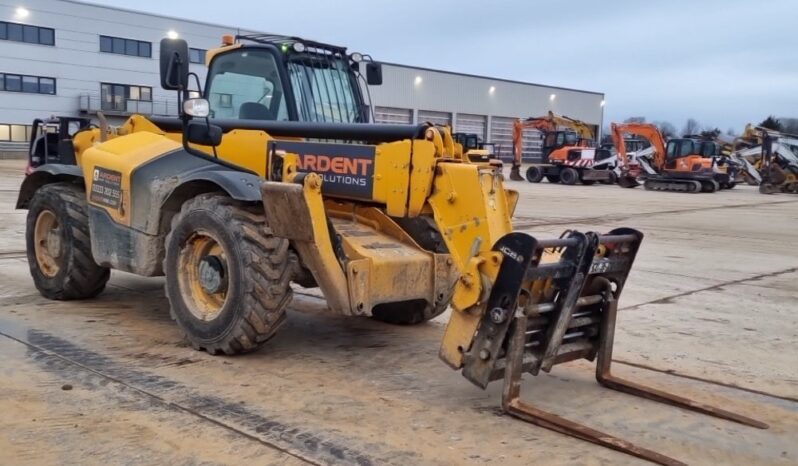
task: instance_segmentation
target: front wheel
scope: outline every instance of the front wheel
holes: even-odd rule
[[[171,314],[193,347],[211,354],[237,354],[255,350],[274,335],[285,319],[286,309],[292,298],[290,283],[296,269],[296,261],[292,260],[288,240],[272,236],[266,222],[262,206],[240,203],[222,195],[204,194],[185,202],[179,214],[174,217],[171,230],[166,240],[166,254],[164,262],[166,296],[170,302]]]
[[[87,204],[83,190],[78,186],[68,183],[53,183],[40,188],[34,195],[29,206],[26,225],[27,258],[34,283],[39,292],[46,298],[57,300],[69,300],[93,298],[103,291],[110,275],[110,269],[97,265],[92,256]]]

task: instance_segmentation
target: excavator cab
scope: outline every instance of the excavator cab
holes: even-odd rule
[[[579,146],[580,142],[580,139],[576,133],[571,131],[556,131],[545,134],[543,143],[542,152],[544,159],[548,157],[551,152],[564,147]]]

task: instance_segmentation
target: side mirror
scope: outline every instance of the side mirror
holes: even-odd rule
[[[163,38],[160,43],[160,78],[162,88],[166,90],[185,90],[188,86],[189,60],[189,51],[187,42],[182,39],[175,39]]]
[[[366,73],[367,81],[368,85],[382,85],[383,81],[382,70],[382,63],[368,62],[366,65]]]
[[[221,127],[211,124],[209,125],[201,121],[190,121],[187,126],[186,134],[186,138],[189,143],[214,147],[220,145],[222,141],[223,132]]]

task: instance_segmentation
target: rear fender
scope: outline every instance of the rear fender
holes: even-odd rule
[[[72,182],[82,187],[84,184],[84,179],[82,171],[77,165],[55,164],[46,164],[38,167],[23,180],[16,205],[16,209],[26,209],[30,201],[38,189],[45,185],[58,182]]]

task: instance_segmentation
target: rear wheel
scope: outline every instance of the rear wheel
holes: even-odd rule
[[[560,178],[559,174],[552,174],[550,175],[545,175],[545,179],[546,178],[548,182],[556,184],[560,182]]]
[[[616,184],[618,181],[618,177],[614,171],[609,171],[607,179],[601,181],[601,184],[605,184],[610,185]]]
[[[565,167],[560,172],[560,179],[563,184],[568,185],[574,185],[579,179],[579,174],[576,169],[569,167]]]
[[[541,182],[544,176],[543,170],[537,166],[530,166],[526,172],[526,179],[531,183],[537,183]]]
[[[288,240],[271,236],[261,206],[241,203],[219,194],[204,194],[185,202],[179,214],[174,217],[171,230],[167,237],[164,269],[166,276],[166,295],[170,303],[172,316],[194,348],[213,354],[236,354],[255,350],[271,337],[285,320],[286,308],[292,297],[290,282],[297,268],[289,249]]]
[[[92,256],[89,224],[85,194],[80,187],[67,183],[55,183],[40,188],[33,197],[29,206],[26,228],[27,258],[35,286],[43,296],[50,299],[61,300],[85,299],[94,297],[103,291],[110,275],[110,269],[97,265]]]

